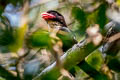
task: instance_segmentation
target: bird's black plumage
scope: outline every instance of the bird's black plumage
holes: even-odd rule
[[[64,15],[62,15],[56,11],[52,10],[50,10],[46,12],[49,13],[55,16],[57,18],[52,18],[51,21],[55,21],[60,23],[62,27],[67,27],[65,20],[63,16]]]

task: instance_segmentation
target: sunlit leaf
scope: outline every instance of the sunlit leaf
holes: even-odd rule
[[[28,44],[32,47],[48,48],[52,47],[52,40],[54,40],[54,39],[50,37],[50,32],[49,32],[45,30],[40,30],[42,29],[39,30],[35,32],[30,36],[28,40]],[[68,33],[66,34],[65,32],[65,35],[63,31],[63,34],[59,33],[56,35],[62,40],[63,44],[63,49],[64,51],[72,47],[72,45],[74,45],[76,43],[72,36]]]
[[[85,61],[83,61],[79,64],[78,65],[79,67],[90,76],[95,80],[108,80],[108,77],[95,69],[96,68],[91,67],[93,66],[89,64]]]
[[[17,50],[23,46],[23,44],[26,32],[27,28],[27,24],[24,24],[24,25],[16,29],[14,32],[15,41],[10,45],[9,46],[10,51],[16,52]]]
[[[47,48],[51,46],[51,40],[53,39],[51,39],[48,31],[43,30],[39,30],[35,32],[29,37],[28,42],[28,44],[32,47],[36,47]]]
[[[89,64],[94,68],[97,70],[100,70],[101,66],[102,66],[103,62],[102,54],[97,50],[98,51],[95,51],[86,58],[86,60],[88,63]]]

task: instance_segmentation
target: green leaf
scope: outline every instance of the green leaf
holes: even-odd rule
[[[0,76],[0,80],[7,80],[5,79],[1,77]]]
[[[48,31],[44,30],[40,30],[42,29],[39,30],[35,32],[29,37],[28,42],[29,46],[34,47],[38,48],[37,47],[43,48],[47,48],[51,47],[52,43],[51,42],[52,39],[51,39]]]
[[[44,48],[48,48],[52,47],[52,40],[56,40],[50,37],[50,32],[49,32],[45,30],[40,29],[40,30],[37,31],[32,34],[28,39],[28,45],[32,47],[36,47],[37,49],[37,47]],[[74,37],[69,34],[70,33],[60,31],[57,35],[57,37],[59,37],[61,41],[62,39],[63,45],[63,51],[65,51],[72,47],[76,42],[73,38]]]
[[[103,63],[103,58],[101,53],[97,50],[95,51],[89,55],[86,59],[86,60],[88,63],[90,65],[95,69],[99,71]]]
[[[120,57],[115,57],[109,61],[107,65],[109,66],[109,68],[117,72],[120,72]]]
[[[83,34],[85,33],[86,28],[87,24],[86,13],[81,9],[77,7],[73,7],[72,10],[72,16],[79,22],[79,26],[76,27],[79,27],[80,33]]]
[[[99,24],[101,29],[103,29],[108,20],[106,14],[107,7],[107,3],[103,3],[103,5],[102,3],[98,9],[98,12],[96,17],[97,21],[97,24]]]
[[[79,66],[79,67],[90,76],[93,78],[95,79],[93,80],[109,80],[107,76],[98,71],[90,65],[85,61],[83,61],[77,65]]]
[[[13,32],[7,29],[0,32],[1,33],[0,38],[0,45],[2,46],[6,46],[11,44],[15,41],[14,40]]]
[[[11,43],[8,47],[10,51],[15,52],[22,47],[23,47],[23,43],[24,41],[27,28],[27,24],[24,24],[24,25],[16,29],[14,29],[14,37],[15,39],[12,44]]]

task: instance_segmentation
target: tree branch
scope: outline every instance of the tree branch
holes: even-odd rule
[[[95,46],[91,43],[86,43],[85,39],[84,41],[81,42],[76,44],[64,54],[61,58],[61,60],[65,69],[70,70],[70,68],[71,68],[75,65],[79,63],[83,60],[85,60],[83,59],[87,56],[97,48],[99,47],[97,46]],[[53,63],[53,64],[49,66],[41,72],[38,76],[33,79],[34,80],[49,80],[47,79],[52,80],[57,80],[57,78],[61,75],[59,70],[60,69],[56,67],[56,63]]]
[[[6,79],[4,80],[19,80],[19,78],[18,78],[7,70],[1,66],[0,67],[0,76],[4,78]]]

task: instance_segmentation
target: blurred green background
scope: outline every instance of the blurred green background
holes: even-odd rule
[[[119,27],[120,19],[119,21],[120,15],[120,0],[0,0],[0,80],[31,80],[41,72],[48,66],[53,63],[55,59],[51,53],[52,53],[52,49],[54,46],[54,44],[57,44],[58,40],[50,36],[50,32],[48,30],[48,26],[46,22],[41,17],[41,13],[50,10],[55,10],[61,13],[64,17],[68,27],[75,35],[78,42],[79,42],[89,36],[90,35],[86,33],[88,28],[89,27],[94,26],[96,23],[99,27],[98,35],[99,33],[102,37],[102,40],[106,37],[106,34],[108,30],[111,25],[105,26],[111,21],[118,23],[117,27],[119,33],[120,31],[120,25]],[[80,54],[79,58],[83,58],[83,61],[79,63],[79,61],[77,65],[70,65],[72,66],[68,71],[74,76],[75,80],[120,80],[120,76],[119,78],[120,72],[120,47],[118,46],[120,42],[119,38],[118,41],[118,45],[114,45],[114,52],[109,51],[104,54],[102,52],[102,47],[104,43],[104,41],[101,41],[101,44],[98,44],[98,48],[91,53],[86,57],[84,59]],[[58,38],[62,45],[61,53],[60,56],[64,55],[64,52],[68,51],[76,43],[70,33],[60,31],[57,35]],[[64,76],[58,80],[70,80],[68,77]],[[98,40],[94,39],[90,41],[94,43]],[[56,70],[56,75],[52,76],[53,77],[58,77],[57,71]],[[52,80],[46,77],[45,80]],[[92,48],[88,47],[88,50]],[[56,80],[56,78],[52,78],[54,79]]]

